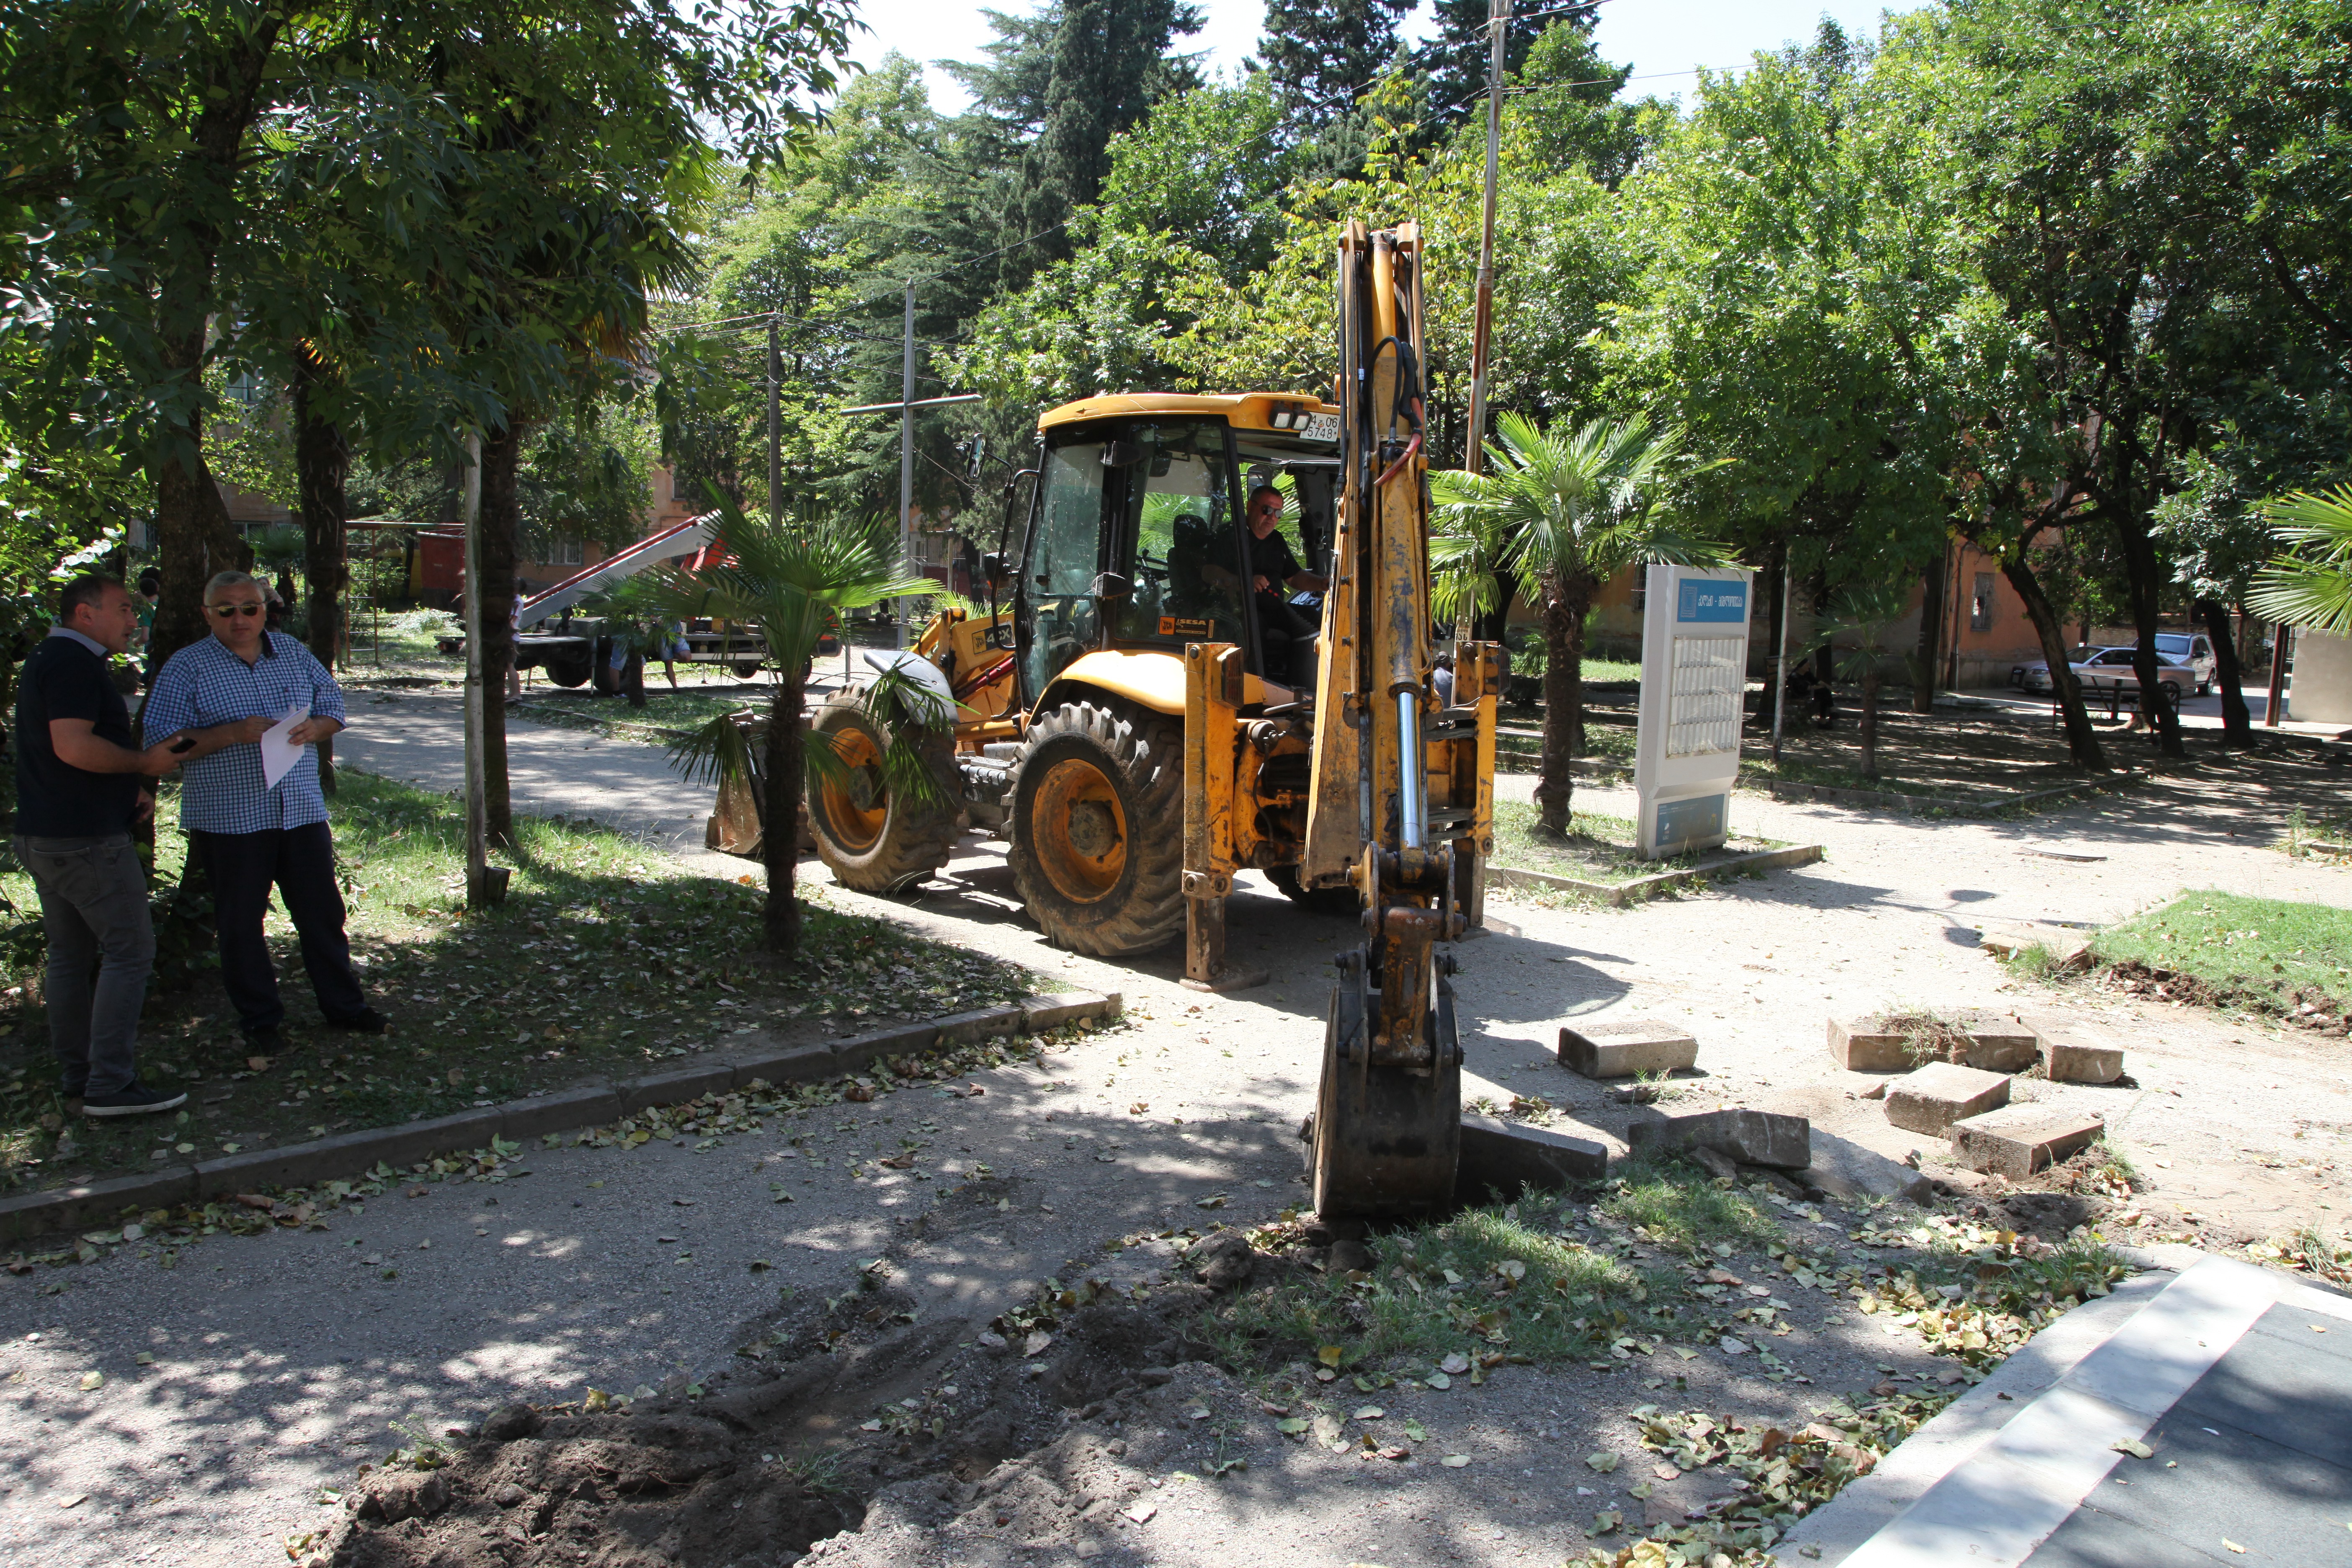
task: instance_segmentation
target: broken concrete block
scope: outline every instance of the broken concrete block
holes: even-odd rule
[[[1828,1025],[1828,1045],[1830,1053],[1842,1068],[1855,1071],[1907,1071],[1913,1065],[1907,1034],[1892,1027],[1884,1017],[1874,1016],[1848,1022],[1832,1018]]]
[[[2104,1084],[2115,1082],[2124,1074],[2124,1050],[2105,1045],[2075,1026],[2045,1016],[2026,1020],[2036,1031],[2045,1076],[2053,1081]]]
[[[1815,1129],[1811,1135],[1811,1164],[1799,1179],[1837,1198],[1849,1200],[1898,1196],[1923,1203],[1932,1194],[1932,1183],[1916,1169],[1848,1140]]]
[[[1954,1122],[2009,1104],[2010,1080],[2003,1075],[1947,1062],[1935,1062],[1920,1068],[1889,1085],[1885,1100],[1885,1117],[1892,1125],[1916,1132],[1939,1136],[1947,1134]]]
[[[1561,1065],[1587,1079],[1602,1079],[1630,1077],[1647,1072],[1664,1073],[1694,1068],[1698,1049],[1695,1038],[1675,1026],[1646,1018],[1589,1024],[1580,1028],[1564,1024],[1559,1031],[1558,1056]]]
[[[1514,1197],[1525,1187],[1556,1188],[1578,1182],[1601,1180],[1606,1173],[1607,1150],[1601,1143],[1467,1111],[1462,1116],[1456,1187],[1475,1201],[1481,1201],[1488,1188]]]
[[[1743,1164],[1765,1165],[1801,1171],[1811,1164],[1810,1123],[1805,1117],[1740,1109],[1717,1110],[1636,1121],[1628,1129],[1627,1142],[1634,1152],[1679,1152],[1704,1146]]]
[[[2014,1017],[1993,1014],[1969,1012],[1953,1020],[1968,1037],[1960,1059],[1969,1067],[1997,1073],[2013,1073],[2034,1065],[2040,1055],[2040,1036],[2034,1028]]]
[[[1708,1147],[1698,1145],[1689,1150],[1691,1159],[1711,1176],[1736,1181],[1740,1174],[1740,1167],[1736,1162]]]
[[[1979,947],[2003,958],[2010,958],[2020,952],[2038,946],[2047,952],[2054,965],[2071,965],[2083,957],[2089,948],[2090,938],[2082,932],[2068,928],[2032,922],[1989,926],[1979,932]]]
[[[1954,1122],[1949,1130],[1955,1161],[1969,1169],[2018,1179],[2064,1158],[2104,1136],[2104,1121],[2100,1117],[2039,1105],[2020,1105],[1993,1110]]]

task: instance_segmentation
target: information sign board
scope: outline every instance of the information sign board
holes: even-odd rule
[[[1720,845],[1727,836],[1728,800],[1738,769],[1752,578],[1746,571],[1654,565],[1647,568],[1641,685],[1635,754],[1639,851],[1644,858],[1660,858]]]

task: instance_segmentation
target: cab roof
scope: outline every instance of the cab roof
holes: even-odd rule
[[[1160,393],[1106,395],[1070,403],[1042,414],[1037,424],[1041,433],[1074,424],[1106,418],[1151,417],[1206,417],[1221,419],[1238,429],[1261,430],[1289,437],[1294,431],[1274,426],[1274,415],[1339,414],[1339,406],[1311,395],[1265,392],[1234,395],[1188,395]]]

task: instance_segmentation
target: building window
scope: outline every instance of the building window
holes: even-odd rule
[[[551,541],[547,564],[578,566],[583,564],[583,543],[578,537],[558,537]]]
[[[1982,632],[1991,629],[1993,609],[1994,578],[1990,573],[1977,573],[1974,576],[1974,588],[1970,603],[1969,627],[1972,631]]]

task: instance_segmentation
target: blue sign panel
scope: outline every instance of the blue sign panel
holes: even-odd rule
[[[1674,853],[1684,846],[1705,840],[1719,839],[1725,835],[1727,795],[1717,795],[1663,803],[1657,806],[1655,843],[1660,853]]]
[[[1743,622],[1747,619],[1747,581],[1741,580],[1717,581],[1688,579],[1680,580],[1676,619],[1678,623]]]

